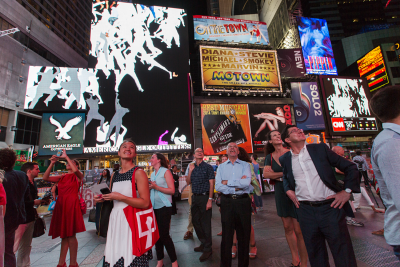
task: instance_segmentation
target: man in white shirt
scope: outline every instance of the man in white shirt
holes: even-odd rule
[[[383,123],[383,131],[378,135],[374,141],[371,156],[371,161],[375,176],[380,188],[381,196],[386,208],[385,216],[384,235],[386,240],[389,245],[393,246],[395,255],[400,259],[400,179],[399,175],[400,171],[400,160],[399,156],[400,146],[400,107],[399,103],[400,95],[400,86],[391,86],[379,90],[372,98],[370,104],[371,109]]]
[[[306,246],[311,267],[329,266],[329,259],[326,244],[328,242],[336,267],[355,267],[357,264],[346,222],[345,215],[355,217],[348,202],[352,191],[360,192],[357,166],[336,154],[323,143],[319,144],[305,145],[306,138],[302,130],[293,125],[285,127],[281,135],[284,142],[292,149],[279,158],[283,169],[283,182],[285,192],[294,203]],[[332,166],[345,173],[344,184],[345,191],[340,188],[335,177]]]

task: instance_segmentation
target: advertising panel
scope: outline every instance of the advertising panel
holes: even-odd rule
[[[277,130],[280,132],[284,129],[286,125],[291,125],[295,122],[292,117],[292,109],[290,105],[267,105],[251,104],[249,106],[251,131],[252,132],[253,148],[254,152],[262,152],[264,147],[267,142],[266,134],[273,130]]]
[[[323,19],[300,17],[296,17],[297,19],[298,28],[304,59],[307,74],[314,74],[337,75],[337,69],[335,61],[328,29],[327,21]]]
[[[241,42],[246,43],[268,45],[269,43],[267,26],[265,22],[253,21],[229,18],[196,15],[193,16],[194,28],[194,36],[195,40],[220,41],[233,42],[237,43]]]
[[[367,79],[370,92],[377,90],[382,87],[390,83],[388,74],[387,73],[386,65],[384,59],[380,45],[372,50],[363,57],[357,61],[358,69],[361,77]]]
[[[239,89],[243,87],[257,89],[270,89],[277,91],[281,91],[281,84],[278,66],[277,65],[277,58],[276,51],[260,50],[241,49],[217,47],[205,46],[200,46],[200,50],[203,87],[204,89],[221,88],[227,88]]]
[[[370,96],[367,81],[361,78],[353,78],[341,77],[333,78],[329,76],[320,76],[320,81],[323,86],[323,96],[325,103],[325,109],[327,114],[328,124],[332,135],[344,135],[367,134],[371,134],[378,133],[378,129],[376,119],[371,113],[369,106],[369,102]]]
[[[296,119],[296,124],[299,129],[308,130],[325,130],[325,125],[323,115],[322,108],[318,86],[317,82],[292,82],[291,85],[292,98],[294,102],[294,112]]]
[[[124,138],[132,138],[137,144],[137,151],[189,151],[192,147],[191,106],[188,87],[189,59],[187,20],[186,12],[181,9],[117,2],[98,2],[93,0],[93,15],[91,35],[91,50],[89,56],[89,69],[46,67],[30,67],[25,108],[31,111],[44,112],[85,110],[87,114],[84,147],[84,153],[116,153]],[[173,103],[179,103],[179,109],[172,107]]]
[[[40,156],[49,155],[56,155],[58,150],[65,149],[68,154],[83,154],[83,141],[85,121],[85,113],[44,113],[42,117],[41,129],[39,143],[39,149],[38,153]]]
[[[291,78],[299,77],[303,77],[306,73],[303,56],[301,50],[301,48],[296,48],[294,49],[278,49],[277,51],[279,68],[281,77],[293,77]]]
[[[253,153],[251,137],[251,131],[249,121],[249,110],[247,104],[201,104],[201,115],[202,131],[203,149],[205,155],[213,155],[226,154],[227,147],[229,143],[234,142],[240,147],[242,147],[249,153]]]

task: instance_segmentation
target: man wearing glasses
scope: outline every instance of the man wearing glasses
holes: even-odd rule
[[[249,266],[249,249],[251,225],[251,199],[249,195],[254,190],[251,184],[251,172],[249,163],[242,161],[238,159],[239,149],[236,143],[229,143],[227,151],[228,157],[227,161],[219,165],[216,178],[216,190],[221,193],[221,213],[222,231],[221,254],[221,266],[226,267],[230,267],[232,260],[232,250],[234,230],[236,232],[238,243],[238,266],[243,267]]]
[[[298,218],[306,246],[311,267],[329,266],[329,259],[326,244],[328,242],[336,267],[358,266],[345,220],[346,215],[354,217],[351,207],[348,202],[352,192],[360,192],[357,166],[331,151],[324,143],[305,145],[306,138],[302,130],[293,125],[285,127],[281,135],[283,140],[291,150],[280,157],[280,162],[284,169],[283,174],[284,190],[296,207]],[[344,173],[344,191],[338,185],[332,167],[336,168]]]
[[[215,177],[213,167],[203,161],[204,153],[201,148],[197,148],[194,155],[195,161],[188,166],[187,184],[191,184],[193,194],[192,199],[191,211],[192,217],[192,222],[197,235],[202,244],[198,247],[194,248],[194,252],[204,252],[199,259],[201,263],[206,260],[211,256],[212,252],[211,218],[212,214],[212,205]]]

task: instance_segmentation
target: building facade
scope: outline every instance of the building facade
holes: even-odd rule
[[[26,1],[4,0],[0,6],[0,27],[2,31],[18,27],[19,32],[0,37],[0,47],[2,55],[0,59],[0,122],[1,126],[0,139],[0,148],[11,147],[18,150],[23,150],[38,144],[41,116],[23,111],[29,66],[54,66],[87,67],[86,51],[87,47],[83,48],[84,43],[80,44],[83,50],[77,51],[79,46],[74,45],[75,36],[73,35],[73,42],[67,41],[68,37],[63,35],[57,30],[52,31],[51,21],[44,19],[46,14],[52,17],[58,14],[56,10],[41,9],[41,11],[48,10],[40,15],[35,11],[26,9],[37,2],[41,2],[40,6],[59,6],[55,1]],[[65,6],[65,17],[70,16],[74,12],[72,8]],[[55,26],[57,21],[61,22],[60,18],[52,20]],[[79,1],[80,5],[84,5],[84,1]],[[69,24],[64,21],[64,26]],[[81,40],[87,40],[83,36]]]

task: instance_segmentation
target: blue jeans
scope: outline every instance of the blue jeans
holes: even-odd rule
[[[397,257],[399,260],[400,262],[400,245],[394,245],[396,246],[392,246],[394,251],[394,253]]]
[[[262,196],[257,196],[255,193],[254,195],[254,200],[256,207],[263,207],[263,205]]]

